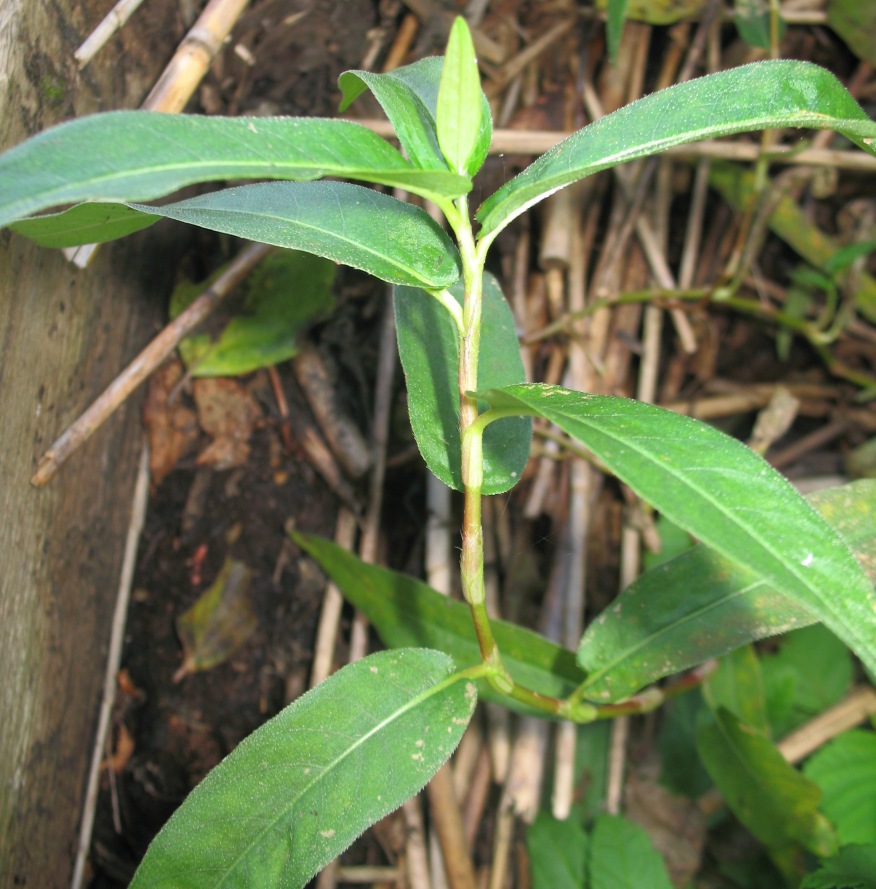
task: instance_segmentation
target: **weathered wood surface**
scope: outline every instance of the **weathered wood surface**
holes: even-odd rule
[[[154,333],[169,287],[167,254],[158,247],[162,234],[147,233],[100,250],[91,268],[83,272],[66,262],[58,252],[40,249],[6,231],[0,234],[0,886],[45,889],[69,886],[115,598],[141,437],[137,403],[126,407],[76,455],[45,490],[34,489],[28,482],[41,453]],[[0,149],[12,145],[55,122],[92,111],[137,107],[164,66],[184,28],[173,0],[153,0],[82,74],[77,72],[72,53],[112,5],[112,0],[0,0]]]

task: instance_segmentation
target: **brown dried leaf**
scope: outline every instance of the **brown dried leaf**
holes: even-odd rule
[[[253,634],[257,624],[249,596],[251,571],[244,563],[228,558],[213,583],[199,598],[192,607],[177,619],[176,628],[184,649],[184,661],[174,676],[174,681],[179,681],[187,674],[212,668],[224,662]]]
[[[646,830],[654,846],[664,858],[674,886],[679,887],[687,886],[700,867],[707,829],[705,817],[692,800],[674,795],[657,781],[657,768],[654,762],[629,773],[625,790],[625,814]]]
[[[157,486],[173,469],[181,458],[194,448],[198,435],[198,427],[195,412],[176,400],[169,404],[168,397],[182,377],[183,369],[180,361],[174,360],[161,367],[151,378],[143,410],[143,421],[150,445],[150,472],[153,484]]]
[[[255,424],[260,416],[259,407],[245,387],[235,380],[224,378],[197,379],[192,386],[198,414],[198,420],[202,429],[214,439],[197,457],[197,464],[222,470],[245,465],[249,455],[249,441]]]

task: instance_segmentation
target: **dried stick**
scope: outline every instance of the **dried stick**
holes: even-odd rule
[[[71,889],[81,889],[89,853],[100,780],[101,763],[108,738],[112,712],[114,706],[128,610],[140,536],[145,519],[148,500],[149,476],[149,448],[144,442],[137,474],[119,584],[113,617],[97,727],[83,806],[83,812],[71,885]]]
[[[210,0],[198,19],[186,35],[172,59],[145,100],[142,107],[149,110],[176,113],[182,111],[207,71],[212,60],[221,48],[250,0]]]
[[[432,885],[429,873],[425,828],[419,795],[403,803],[402,810],[406,827],[406,841],[407,885],[412,889],[431,889]]]
[[[437,0],[404,0],[405,5],[415,13],[424,23],[440,22],[448,33],[453,21],[454,13],[448,10],[445,5]],[[502,48],[479,29],[472,26],[471,31],[474,45],[478,58],[495,63],[502,63],[504,54]]]
[[[144,0],[119,0],[89,36],[75,52],[74,57],[78,63],[81,71],[116,32],[121,29],[133,13],[141,4]]]
[[[40,460],[30,483],[40,487],[48,483],[72,454],[93,435],[134,390],[164,361],[184,338],[213,311],[221,301],[267,254],[272,248],[262,244],[251,244],[240,252],[224,273],[156,336],[75,422],[62,433]]]
[[[576,649],[582,628],[586,598],[587,543],[591,509],[596,483],[592,466],[581,459],[573,459],[569,470],[570,484],[568,513],[565,526],[562,556],[564,564],[562,645],[572,650]],[[586,302],[588,241],[594,233],[592,224],[587,226],[587,234],[582,228],[583,203],[591,190],[576,189],[570,193],[575,199],[569,206],[568,228],[570,233],[569,244],[567,289],[567,309],[572,312],[584,309]],[[575,772],[575,754],[577,743],[577,726],[572,723],[561,723],[557,729],[555,741],[555,767],[552,806],[554,817],[560,819],[568,817],[574,798]],[[593,391],[594,369],[579,341],[576,337],[570,344],[568,377],[571,388],[584,392]],[[581,321],[573,333],[586,340],[588,324]]]
[[[145,110],[175,113],[181,112],[206,72],[214,56],[220,49],[249,0],[211,0],[186,36],[170,62],[141,106]],[[88,267],[100,244],[89,244],[64,249],[63,253],[68,260],[81,268]]]
[[[389,72],[403,65],[420,26],[417,17],[410,12],[402,21],[394,41],[387,56],[382,71]]]
[[[491,82],[485,92],[494,94],[498,92],[523,71],[529,64],[533,62],[569,31],[574,23],[572,19],[562,20],[556,24],[496,70],[487,73]]]
[[[817,750],[833,738],[863,722],[876,712],[876,689],[868,685],[862,685],[856,687],[840,702],[817,716],[781,740],[777,746],[789,763],[795,764],[801,761]]]
[[[324,681],[332,672],[339,622],[343,605],[343,598],[335,583],[329,583],[325,592],[316,638],[310,685],[314,687]],[[357,527],[356,516],[347,509],[342,508],[338,515],[334,542],[348,551],[353,549]]]
[[[766,153],[772,163],[800,166],[828,167],[868,174],[876,173],[876,157],[857,150],[806,148],[779,145],[773,147]],[[542,155],[573,133],[566,131],[544,130],[523,130],[500,128],[494,130],[490,150],[490,154]],[[690,160],[705,158],[743,162],[756,161],[763,153],[759,144],[713,140],[704,141],[672,147],[661,153],[676,158]],[[383,119],[364,118],[355,120],[385,138],[393,138],[395,134],[391,124]]]
[[[449,764],[444,764],[428,784],[427,789],[432,817],[439,839],[449,884],[452,889],[477,889],[473,865],[468,851],[459,804],[454,791],[452,774]]]

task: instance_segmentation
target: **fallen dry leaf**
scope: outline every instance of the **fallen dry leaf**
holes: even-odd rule
[[[245,465],[249,455],[249,441],[255,424],[260,416],[260,410],[255,400],[245,387],[235,380],[224,378],[206,378],[193,381],[193,390],[200,427],[214,440],[198,455],[197,464],[222,470]]]
[[[249,596],[251,571],[244,563],[228,558],[211,586],[198,599],[191,608],[177,619],[176,628],[184,649],[184,660],[172,679],[177,682],[191,673],[208,669],[224,662],[253,634],[257,624]]]
[[[701,863],[707,828],[706,819],[693,800],[674,795],[657,781],[658,769],[655,763],[651,762],[629,771],[625,791],[625,814],[646,830],[654,846],[664,856],[674,887],[687,887]]]
[[[168,397],[182,377],[183,369],[179,360],[173,360],[162,367],[151,377],[143,410],[143,422],[148,436],[150,451],[150,473],[153,484],[157,486],[173,469],[181,458],[194,448],[199,434],[196,413],[177,399],[169,404]]]

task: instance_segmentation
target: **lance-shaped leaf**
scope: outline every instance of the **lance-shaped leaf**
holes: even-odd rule
[[[355,99],[367,89],[371,91],[385,112],[395,131],[401,145],[414,165],[422,169],[446,170],[447,166],[438,143],[435,122],[435,112],[443,62],[440,57],[430,57],[383,74],[359,70],[344,71],[338,82],[344,96],[339,110],[344,112]]]
[[[161,217],[146,214],[121,204],[95,202],[79,204],[66,211],[23,219],[8,226],[15,232],[29,238],[44,247],[63,248],[108,241],[123,237],[153,225]]]
[[[140,201],[160,197],[193,183],[226,179],[278,179],[311,180],[326,176],[349,178],[403,188],[426,197],[456,197],[470,190],[470,180],[447,171],[425,171],[414,168],[399,152],[367,128],[353,122],[313,118],[221,118],[139,111],[121,111],[81,118],[47,130],[0,156],[0,226],[59,205],[82,201]]]
[[[436,122],[438,142],[449,167],[459,173],[473,175],[480,167],[488,151],[490,133],[487,133],[487,143],[483,144],[484,129],[482,125],[483,105],[479,74],[471,34],[463,17],[457,16],[451,28],[442,72],[437,101]]]
[[[131,204],[136,209],[244,238],[319,255],[362,270],[391,283],[438,289],[451,285],[459,276],[460,263],[456,248],[442,228],[421,209],[361,186],[331,181],[315,182],[274,182],[230,188],[161,207]]]
[[[484,202],[476,215],[482,225],[481,236],[496,232],[529,207],[560,188],[599,171],[685,143],[771,127],[833,129],[871,153],[875,153],[876,127],[834,75],[812,64],[794,61],[764,61],[717,73],[673,86],[637,101],[593,123],[558,144]]]
[[[449,312],[435,299],[421,290],[396,287],[394,301],[399,350],[408,388],[408,404],[412,427],[419,449],[430,470],[447,485],[459,491],[464,490],[461,463],[459,388],[458,384],[459,332]],[[488,274],[484,278],[484,293],[478,375],[482,386],[506,386],[524,381],[524,372],[512,313],[495,278]],[[497,494],[509,490],[518,482],[528,459],[532,432],[531,420],[520,418],[509,418],[487,428],[483,441],[483,494]],[[463,289],[461,282],[450,291],[461,305]]]
[[[414,165],[423,169],[447,170],[447,165],[438,142],[436,121],[439,89],[444,63],[443,57],[429,57],[381,75],[359,70],[345,72],[338,81],[344,96],[340,111],[344,111],[367,87],[374,94],[393,126],[401,144]],[[492,136],[492,122],[489,104],[482,90],[478,89],[481,112],[476,148],[469,170],[471,176],[480,167],[488,152]]]
[[[642,575],[625,589],[615,601],[587,627],[579,645],[578,660],[589,676],[584,684],[587,699],[605,702],[621,700],[663,677],[720,656],[746,643],[815,623],[816,617],[799,603],[776,592],[767,582],[701,544]],[[864,480],[812,495],[807,499],[844,539],[865,569],[871,584],[876,584],[876,480]]]
[[[246,739],[198,785],[152,843],[131,884],[132,889],[251,887],[298,889],[368,827],[419,791],[454,751],[473,713],[477,695],[473,683],[453,680],[454,663],[443,653],[420,649],[376,653],[346,667],[297,700]]]
[[[818,810],[821,794],[820,789],[786,761],[774,743],[760,731],[744,724],[732,712],[719,707],[713,714],[704,711],[697,729],[697,748],[703,762],[734,814],[759,840],[773,850],[781,851],[796,843],[817,855],[824,857],[836,853],[836,837],[829,822]]]
[[[332,287],[337,268],[332,261],[297,251],[276,251],[264,259],[246,281],[246,297],[216,338],[206,333],[195,333],[181,342],[179,350],[190,376],[236,376],[285,361],[298,353],[298,335],[305,329],[328,315],[334,306]],[[170,312],[174,318],[212,283],[213,279],[227,269],[226,264],[207,282],[184,282],[177,285],[171,297]]]
[[[769,583],[776,591],[800,603],[848,644],[871,670],[876,670],[876,597],[868,578],[842,538],[781,475],[743,444],[698,421],[648,404],[615,397],[587,395],[557,387],[525,385],[482,394],[501,415],[516,413],[544,417],[590,449],[619,478],[669,518],[727,558]]]
[[[384,644],[394,647],[422,646],[444,650],[462,667],[475,666],[482,661],[468,605],[439,593],[415,578],[363,562],[354,555],[325,539],[313,536],[293,534],[294,541],[314,558],[352,604],[366,615],[377,630]],[[490,622],[504,662],[517,681],[544,694],[561,697],[567,696],[582,678],[571,652],[520,626],[497,620]],[[482,692],[486,698],[497,699],[488,687],[482,683]],[[507,706],[515,706],[506,696],[500,699]]]

